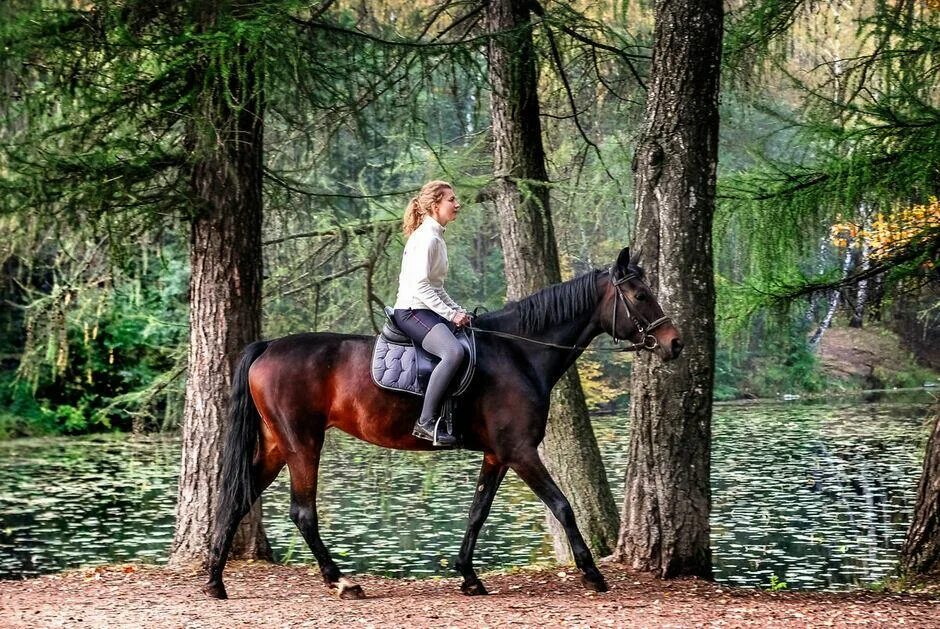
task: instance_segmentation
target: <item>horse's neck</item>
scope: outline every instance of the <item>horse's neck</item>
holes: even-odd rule
[[[551,389],[568,369],[583,352],[585,347],[603,331],[593,322],[594,314],[591,310],[569,321],[558,323],[538,333],[525,335],[541,342],[573,348],[568,349],[532,344],[524,349],[534,375],[542,379],[547,389]]]

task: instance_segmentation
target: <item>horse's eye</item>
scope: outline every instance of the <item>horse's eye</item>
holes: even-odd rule
[[[635,297],[638,302],[642,302],[647,300],[648,294],[644,291],[638,291],[635,296]]]

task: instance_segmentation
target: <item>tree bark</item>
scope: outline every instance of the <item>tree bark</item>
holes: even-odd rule
[[[859,207],[862,223],[860,233],[858,237],[859,253],[858,271],[865,272],[870,268],[870,254],[869,233],[871,229],[871,209],[868,204],[863,202]],[[863,328],[864,316],[869,294],[867,279],[863,279],[856,285],[856,299],[849,327],[854,328]]]
[[[818,351],[820,346],[822,337],[831,325],[836,311],[838,307],[841,297],[840,289],[832,289],[830,292],[827,310],[826,314],[809,341],[809,345],[812,351]],[[845,254],[843,258],[842,273],[843,280],[847,276],[851,267],[852,253],[852,246],[851,237],[848,237]]]
[[[713,258],[711,237],[714,208],[718,134],[718,95],[723,14],[721,0],[656,0],[654,46],[644,128],[637,147],[634,161],[637,219],[635,257],[648,271],[651,285],[682,334],[686,346],[681,357],[666,364],[649,355],[638,355],[633,366],[630,451],[620,529],[615,559],[665,578],[682,575],[712,576],[709,525],[711,501],[709,480],[712,401],[715,347]]]
[[[932,432],[926,448],[923,472],[919,485],[913,520],[910,526],[901,554],[901,565],[905,573],[912,576],[940,575],[940,405],[933,408],[933,423]]]
[[[829,240],[828,235],[824,237],[820,237],[815,267],[816,266],[815,272],[816,277],[821,277],[825,275],[827,254],[829,246]],[[816,322],[818,303],[818,294],[814,292],[809,297],[809,301],[804,318],[807,327],[811,326]]]
[[[251,60],[238,58],[248,54],[240,45],[226,62],[245,68],[244,74],[233,70],[225,80],[220,76],[205,76],[205,67],[194,72],[194,85],[207,85],[197,102],[186,140],[195,157],[190,184],[195,206],[190,239],[190,328],[189,359],[182,432],[182,450],[175,533],[170,559],[172,563],[188,563],[203,560],[208,554],[220,478],[222,438],[227,417],[227,403],[233,368],[244,346],[261,336],[262,245],[262,184],[263,98],[260,79]],[[271,552],[261,524],[260,501],[243,521],[233,547],[232,556],[271,558]],[[197,23],[205,30],[211,29],[219,8],[203,3]]]
[[[508,299],[517,299],[562,279],[550,210],[548,179],[542,142],[537,91],[536,58],[532,37],[529,3],[523,0],[493,0],[487,5],[486,16],[488,32],[504,34],[491,40],[488,46],[494,152],[494,193],[505,265]],[[546,435],[540,448],[541,457],[571,504],[581,533],[594,552],[603,555],[609,554],[616,539],[617,512],[592,428],[576,367],[572,367],[554,388]],[[563,529],[549,513],[547,517],[557,557],[562,561],[570,561],[570,551]]]

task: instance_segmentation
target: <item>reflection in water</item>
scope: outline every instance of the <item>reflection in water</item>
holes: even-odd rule
[[[165,556],[168,540],[172,539],[178,443],[170,440],[140,440],[110,439],[67,439],[19,440],[0,444],[0,577],[10,578],[54,571],[62,567],[107,562],[136,561],[158,561]]]
[[[714,420],[712,540],[716,578],[725,583],[766,586],[773,574],[793,588],[830,588],[875,581],[891,573],[911,513],[925,435],[922,423],[928,402],[844,403],[840,405],[780,404],[717,407]],[[0,578],[20,578],[72,566],[131,561],[163,562],[172,534],[179,443],[172,439],[99,438],[24,440],[0,443]],[[331,431],[324,451],[318,504],[323,537],[342,569],[400,576],[452,575],[450,564],[460,544],[481,458],[476,452],[412,453],[381,450]],[[544,527],[544,511],[529,490],[510,473],[500,491],[477,547],[476,565],[483,569],[520,565],[551,558],[551,546]],[[265,523],[276,555],[293,562],[315,561],[288,517],[289,495],[286,470],[265,494]],[[595,428],[618,502],[621,498],[628,432],[625,417],[595,419]]]
[[[723,407],[716,412],[713,475],[712,543],[717,578],[735,584],[767,584],[773,574],[793,588],[822,588],[876,581],[891,573],[912,512],[926,434],[922,421],[927,411],[925,405],[896,402],[865,404],[848,401],[839,406],[807,405],[738,409]]]

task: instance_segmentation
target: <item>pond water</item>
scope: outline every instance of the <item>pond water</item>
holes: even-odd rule
[[[835,589],[878,581],[892,573],[913,507],[926,433],[924,422],[931,397],[924,394],[915,397],[894,395],[871,404],[854,399],[823,403],[781,403],[717,406],[714,417],[712,547],[717,581],[748,586],[768,586],[772,574],[792,588]],[[172,535],[179,447],[175,438],[106,437],[22,440],[0,443],[0,578],[21,578],[71,567],[107,563],[164,561]],[[401,576],[454,575],[450,567],[461,540],[480,461],[477,453],[449,452],[434,455],[383,450],[357,442],[332,430],[323,456],[319,502],[322,535],[343,570]],[[511,473],[500,491],[477,546],[476,565],[483,570],[550,560],[553,552],[545,527],[545,512],[532,493]],[[264,495],[265,524],[275,553],[282,561],[311,563],[315,561],[288,517],[287,470]],[[596,417],[594,425],[617,502],[621,501],[629,430],[626,417]]]

